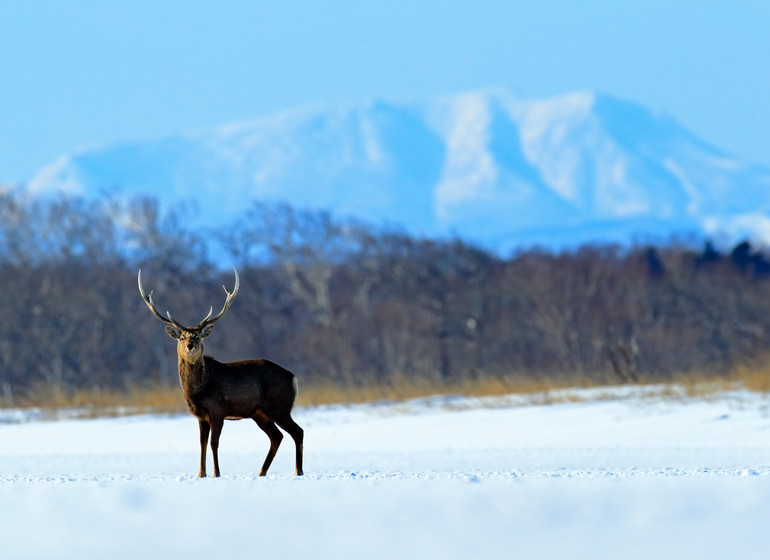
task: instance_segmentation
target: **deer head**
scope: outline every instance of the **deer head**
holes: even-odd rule
[[[202,358],[203,352],[202,340],[211,334],[215,323],[226,314],[239,290],[239,277],[234,267],[235,283],[232,294],[223,286],[226,295],[226,299],[222,309],[218,314],[212,317],[213,307],[209,311],[207,315],[197,326],[191,327],[184,326],[172,318],[168,310],[165,317],[159,313],[152,299],[152,291],[146,295],[141,282],[141,268],[138,274],[138,285],[141,296],[154,316],[166,325],[165,329],[169,336],[178,341],[178,356],[190,362],[194,362]]]

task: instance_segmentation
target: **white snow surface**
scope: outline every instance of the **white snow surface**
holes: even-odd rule
[[[140,416],[109,419],[24,421],[10,413],[0,418],[0,554],[5,559],[46,558],[368,558],[633,558],[767,558],[770,553],[770,420],[767,397],[739,390],[702,400],[615,392],[577,393],[579,403],[551,393],[538,404],[518,397],[479,399],[444,397],[406,402],[297,409],[294,417],[305,430],[305,476],[293,475],[293,442],[286,436],[267,478],[256,476],[268,447],[267,437],[251,421],[227,422],[219,450],[223,477],[197,480],[198,445],[197,423],[192,416]]]

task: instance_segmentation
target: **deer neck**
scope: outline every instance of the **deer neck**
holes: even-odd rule
[[[208,373],[202,353],[193,359],[181,354],[178,357],[178,370],[180,383],[186,395],[193,395],[202,392],[208,383],[209,379]]]

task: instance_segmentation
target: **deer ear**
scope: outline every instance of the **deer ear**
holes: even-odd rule
[[[201,334],[201,338],[205,338],[209,336],[212,333],[214,326],[212,323],[211,325],[207,325],[202,331]]]
[[[176,328],[172,326],[166,326],[165,329],[169,336],[174,339],[179,339],[181,336],[181,331]]]

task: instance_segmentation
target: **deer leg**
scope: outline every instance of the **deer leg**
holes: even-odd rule
[[[296,474],[299,476],[303,475],[303,453],[304,431],[291,417],[289,413],[284,418],[276,419],[276,423],[292,437],[295,443],[296,463]]]
[[[283,438],[283,435],[273,422],[265,416],[258,414],[253,418],[257,424],[268,436],[270,440],[270,448],[260,471],[259,476],[265,476],[275,456]]]
[[[198,477],[206,477],[206,454],[210,429],[210,424],[206,421],[202,419],[199,419],[200,441],[201,450],[200,463],[200,468]]]
[[[224,420],[218,418],[216,419],[212,419],[211,424],[212,433],[211,434],[211,445],[214,467],[214,477],[220,477],[220,471],[218,457],[218,452],[219,440]]]

